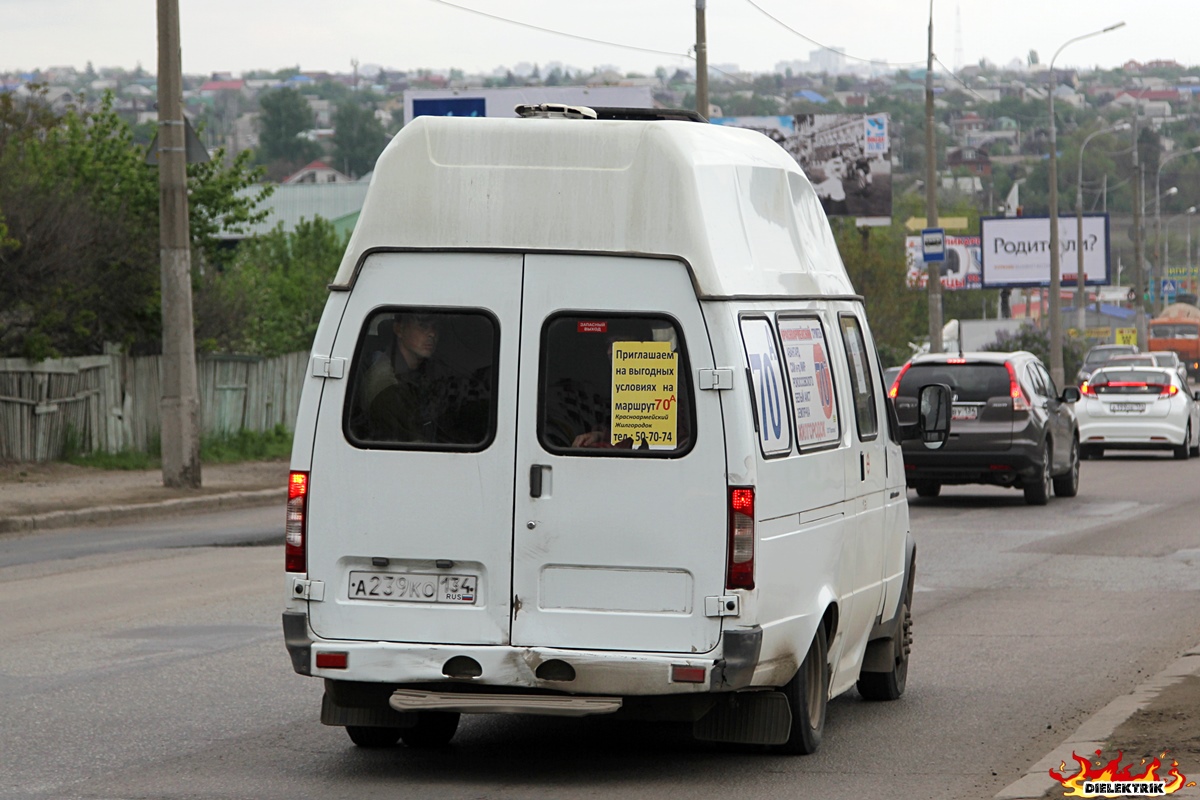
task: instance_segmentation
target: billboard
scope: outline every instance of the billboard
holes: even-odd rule
[[[486,116],[486,99],[481,97],[454,97],[450,98],[432,98],[414,99],[413,104],[413,116],[457,116],[480,117]]]
[[[982,288],[981,281],[980,237],[945,235],[945,260],[939,263],[942,289],[951,291]],[[927,266],[923,259],[922,236],[908,236],[905,241],[907,270],[906,281],[908,287],[925,289],[928,278]]]
[[[830,114],[822,115],[802,114],[783,116],[714,117],[712,123],[752,129],[767,135],[787,150],[801,167],[815,188],[827,215],[858,218],[860,225],[890,225],[892,212],[889,119],[888,114]]]
[[[1048,216],[1008,218],[981,218],[982,285],[986,288],[1048,286],[1050,282],[1050,225]],[[1109,219],[1107,214],[1084,214],[1082,248],[1084,256],[1084,274],[1086,285],[1107,285],[1111,284],[1109,264]],[[1078,268],[1077,223],[1074,217],[1059,215],[1060,286],[1075,286]]]

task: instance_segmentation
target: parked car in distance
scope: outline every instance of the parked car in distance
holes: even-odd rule
[[[1076,377],[1076,385],[1080,385],[1089,378],[1092,373],[1111,358],[1118,355],[1135,354],[1139,352],[1137,345],[1128,345],[1113,344],[1109,345],[1095,345],[1087,351],[1080,369]]]
[[[1175,351],[1154,351],[1147,354],[1152,356],[1156,365],[1171,368],[1181,377],[1185,387],[1187,386],[1188,374],[1187,367]]]
[[[901,424],[916,421],[918,391],[926,384],[946,384],[952,389],[952,424],[948,441],[939,450],[929,450],[919,441],[904,442],[903,449],[907,483],[921,497],[937,497],[943,485],[984,484],[1023,489],[1027,504],[1044,505],[1052,492],[1061,498],[1077,495],[1079,478],[1079,437],[1072,405],[1081,397],[1075,385],[1058,390],[1044,364],[1032,353],[1019,351],[1006,353],[982,352],[918,355],[905,365],[892,395]]]
[[[1094,373],[1082,390],[1083,397],[1076,407],[1082,458],[1099,458],[1108,450],[1168,449],[1172,451],[1176,459],[1184,460],[1192,456],[1200,456],[1200,391],[1191,392],[1185,380],[1173,369],[1162,367],[1105,366]]]

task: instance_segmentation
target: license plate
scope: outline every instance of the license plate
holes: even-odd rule
[[[1108,406],[1113,413],[1143,413],[1146,409],[1146,404],[1138,403],[1113,403]]]
[[[474,604],[476,599],[477,575],[458,575],[353,571],[349,575],[348,598],[360,600],[427,603]]]
[[[978,406],[954,405],[952,408],[951,420],[973,420],[977,419],[978,413]]]

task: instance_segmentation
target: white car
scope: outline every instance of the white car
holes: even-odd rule
[[[1178,460],[1200,455],[1200,391],[1193,394],[1172,368],[1123,366],[1100,368],[1081,387],[1082,398],[1075,406],[1083,458],[1100,457],[1107,450],[1122,450],[1171,449]]]

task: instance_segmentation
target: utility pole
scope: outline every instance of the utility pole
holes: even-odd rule
[[[1143,216],[1143,165],[1140,164],[1139,151],[1138,111],[1134,109],[1132,163],[1134,170],[1134,201],[1135,265],[1135,324],[1137,332],[1137,344],[1140,349],[1147,346],[1147,331],[1144,296],[1146,288],[1144,257]]]
[[[933,0],[930,0],[930,10],[928,30],[928,46],[927,69],[925,79],[925,144],[926,172],[926,228],[938,228],[937,189],[937,172],[934,121],[933,72]],[[928,299],[929,349],[930,353],[939,353],[943,351],[942,331],[943,327],[942,312],[941,262],[928,262],[926,266]]]
[[[182,99],[182,78],[179,11],[178,0],[157,0],[158,48],[158,80],[161,290],[163,338],[162,369],[162,393],[160,411],[163,485],[170,487],[199,488],[201,484],[198,425],[199,407],[193,324],[186,166],[186,143]]]
[[[708,94],[706,28],[705,18],[706,0],[696,0],[695,6],[696,12],[696,111],[707,120],[710,114]]]

